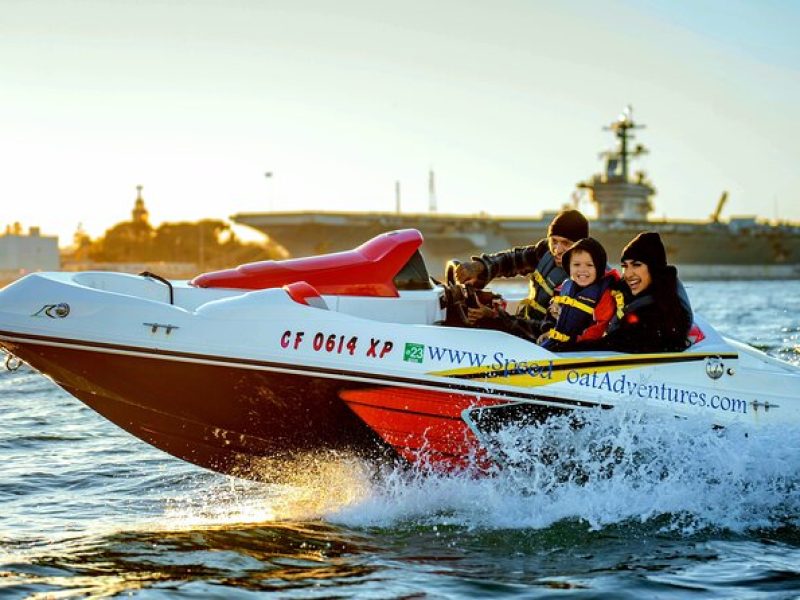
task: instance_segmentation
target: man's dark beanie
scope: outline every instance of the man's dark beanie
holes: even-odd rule
[[[572,241],[576,241],[588,237],[588,222],[581,212],[574,210],[564,210],[557,214],[553,219],[548,228],[548,237],[554,235],[560,236]]]
[[[667,264],[666,251],[660,236],[657,232],[642,232],[626,245],[622,252],[621,261],[632,260],[643,262],[652,270],[658,271],[666,268]]]
[[[572,253],[577,250],[585,251],[590,255],[594,264],[597,274],[598,279],[604,275],[607,264],[607,254],[600,242],[593,238],[587,237],[576,242],[566,250],[562,258],[562,267],[569,275],[570,271],[569,263]]]

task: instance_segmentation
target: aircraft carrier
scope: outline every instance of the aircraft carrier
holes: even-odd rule
[[[728,193],[722,194],[712,215],[706,220],[651,219],[655,189],[643,171],[631,173],[632,162],[648,151],[642,144],[634,144],[634,131],[645,126],[635,124],[629,107],[606,129],[615,136],[615,148],[602,153],[604,170],[577,185],[575,197],[586,196],[596,209],[596,218],[590,217],[590,233],[604,244],[612,263],[628,241],[643,230],[658,231],[664,240],[670,262],[677,265],[682,279],[800,279],[800,224],[784,222],[774,223],[756,217],[720,218]],[[545,212],[537,216],[493,216],[486,214],[439,214],[432,199],[432,211],[423,213],[320,211],[293,211],[237,214],[230,217],[233,221],[262,231],[296,257],[350,249],[378,234],[393,229],[416,228],[425,238],[423,253],[432,276],[441,276],[447,261],[452,258],[464,259],[482,252],[494,252],[535,242],[545,236],[548,224],[557,211]],[[435,198],[432,173],[429,193]]]

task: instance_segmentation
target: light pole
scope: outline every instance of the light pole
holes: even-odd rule
[[[271,212],[273,209],[273,199],[274,191],[270,188],[275,187],[271,185],[273,177],[273,171],[267,171],[263,174],[268,183],[268,208]]]

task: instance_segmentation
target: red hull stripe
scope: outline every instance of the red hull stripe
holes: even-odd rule
[[[351,406],[360,406],[372,409],[377,409],[388,412],[393,412],[408,415],[414,415],[431,418],[433,416],[429,412],[410,410],[399,408],[380,406],[379,407],[372,403],[347,399],[346,403]],[[461,421],[461,416],[435,415],[435,418],[439,419],[457,421]]]
[[[475,467],[484,468],[489,466],[488,454],[480,447],[478,439],[461,416],[464,410],[503,406],[510,402],[487,399],[473,394],[458,394],[450,392],[435,392],[393,387],[374,387],[358,389],[348,389],[338,392],[341,399],[374,431],[399,454],[410,461],[448,470]]]

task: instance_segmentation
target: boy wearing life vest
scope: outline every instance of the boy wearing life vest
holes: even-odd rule
[[[607,255],[602,245],[595,238],[587,237],[573,244],[563,255],[562,264],[569,277],[562,285],[558,294],[552,298],[551,313],[555,318],[554,325],[537,340],[540,345],[552,351],[558,351],[569,348],[574,350],[576,344],[601,338],[615,314],[617,306],[611,289],[619,279],[618,271],[611,269],[606,272]]]

